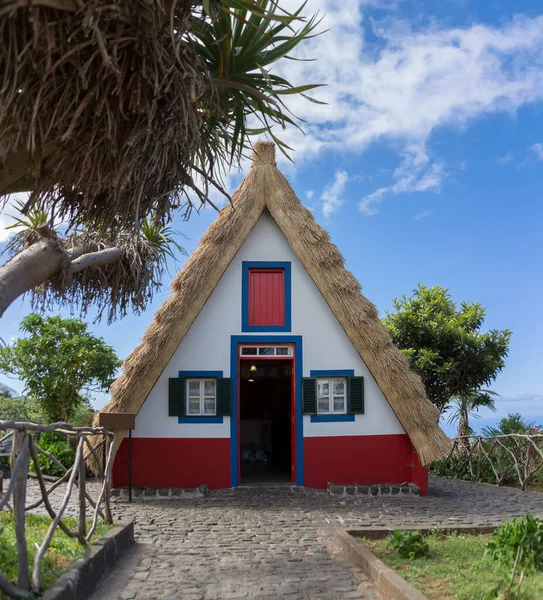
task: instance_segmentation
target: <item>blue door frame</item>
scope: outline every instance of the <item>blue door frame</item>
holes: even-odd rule
[[[273,345],[285,343],[294,344],[295,348],[295,411],[296,419],[295,448],[296,486],[304,486],[303,470],[304,461],[303,434],[302,392],[303,357],[302,352],[302,336],[247,335],[231,336],[231,353],[230,374],[232,381],[232,400],[230,444],[231,482],[232,487],[239,486],[239,375],[238,371],[239,355],[239,345],[246,343],[268,344]]]

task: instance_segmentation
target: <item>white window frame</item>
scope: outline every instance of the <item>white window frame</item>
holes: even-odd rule
[[[328,415],[334,415],[347,414],[347,410],[348,396],[347,392],[348,378],[345,376],[335,377],[332,376],[328,377],[316,377],[317,409],[317,414]],[[319,382],[323,383],[328,381],[328,410],[325,411],[320,409],[320,403]],[[334,389],[334,382],[341,379],[344,383],[344,393],[341,395],[333,393]],[[334,411],[334,398],[343,397],[344,401],[343,404],[343,410],[339,411]]]
[[[209,417],[216,416],[217,412],[217,383],[216,379],[210,378],[187,378],[186,383],[186,416],[191,417],[195,417],[199,416],[204,417]],[[205,384],[211,382],[215,387],[215,393],[214,397],[215,405],[215,409],[213,413],[207,413],[204,411],[205,403]],[[190,412],[190,399],[196,399],[195,395],[190,396],[190,384],[196,382],[199,384],[199,392],[198,396],[199,400],[199,413]],[[206,397],[211,399],[211,396]]]
[[[266,358],[271,357],[293,357],[293,346],[277,346],[270,344],[264,344],[260,346],[248,345],[240,345],[240,357],[249,359],[257,357],[262,357]],[[256,350],[255,354],[247,354],[243,351],[249,348]],[[261,352],[264,348],[273,350],[271,353],[261,354]],[[281,350],[281,353],[278,353],[278,350]]]

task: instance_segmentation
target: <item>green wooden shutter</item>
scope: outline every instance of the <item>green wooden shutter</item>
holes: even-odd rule
[[[186,414],[185,405],[185,398],[186,378],[169,378],[169,396],[168,400],[169,412],[169,416],[183,416]]]
[[[349,377],[348,409],[348,414],[364,414],[364,378],[360,375],[355,377]]]
[[[217,381],[217,403],[216,416],[231,416],[231,403],[232,399],[231,386],[232,378],[219,378]]]
[[[303,378],[302,396],[303,400],[303,414],[317,414],[317,403],[316,382],[316,378],[312,377],[307,378]]]

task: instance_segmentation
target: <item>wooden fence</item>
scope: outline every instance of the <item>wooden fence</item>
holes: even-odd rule
[[[6,432],[0,439],[0,444],[12,437],[11,464],[11,478],[6,490],[0,497],[0,510],[10,509],[14,514],[18,559],[17,585],[13,585],[6,577],[0,574],[0,590],[14,598],[32,598],[41,591],[41,565],[56,529],[60,527],[67,535],[78,540],[80,544],[86,545],[94,534],[99,517],[112,524],[110,504],[110,485],[114,446],[114,433],[103,428],[83,427],[73,427],[65,423],[42,425],[30,423],[0,421],[0,432]],[[42,544],[37,549],[30,575],[25,530],[25,512],[37,508],[42,503],[52,520]],[[70,438],[76,448],[75,460],[72,466],[65,466],[49,452],[39,447],[34,438],[37,433],[61,433]],[[94,457],[100,469],[101,487],[97,498],[93,499],[87,490],[84,451],[85,444]],[[38,459],[39,454],[46,455],[64,474],[48,487],[42,473]],[[72,532],[62,519],[67,509],[74,486],[78,495],[78,529]],[[40,491],[40,499],[27,506],[27,481],[32,460]],[[58,510],[52,506],[49,495],[62,484],[68,482]],[[92,524],[87,528],[87,505],[91,506]]]
[[[455,471],[459,478],[467,478],[474,481],[494,482],[498,485],[517,483],[522,490],[526,490],[529,483],[533,482],[535,476],[539,475],[543,483],[543,434],[512,434],[486,437],[473,435],[457,437],[453,441],[453,447],[449,456],[445,461],[436,461],[437,468],[431,469],[439,474],[445,474],[445,468],[450,467],[452,476]],[[443,472],[438,471],[441,465]]]

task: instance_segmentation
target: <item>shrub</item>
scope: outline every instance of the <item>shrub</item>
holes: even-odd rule
[[[519,552],[518,566],[525,569],[535,569],[543,572],[543,520],[529,515],[525,516],[514,518],[501,524],[499,528],[493,533],[493,539],[487,545],[486,550],[492,559],[509,568],[513,566]]]
[[[439,476],[455,479],[470,480],[476,479],[471,473],[468,461],[466,457],[458,457],[454,456],[446,459],[439,459],[433,462],[430,467],[430,473]],[[496,478],[489,461],[484,458],[482,460],[481,471],[478,480],[485,483],[496,483]],[[510,473],[507,473],[503,483],[507,484],[516,482],[516,475],[511,467]],[[472,464],[473,472],[477,474],[479,463],[479,457],[475,454],[472,458]]]
[[[50,453],[63,465],[68,469],[74,463],[75,457],[75,448],[71,447],[68,442],[65,435],[54,433],[43,433],[39,439],[39,446]],[[63,470],[48,457],[40,453],[38,457],[40,468],[43,474],[54,476],[59,476],[63,475]],[[34,469],[33,462],[31,468]]]
[[[425,557],[429,555],[429,546],[421,532],[412,531],[395,531],[390,536],[390,541],[393,548],[401,558],[411,559],[416,558]]]

